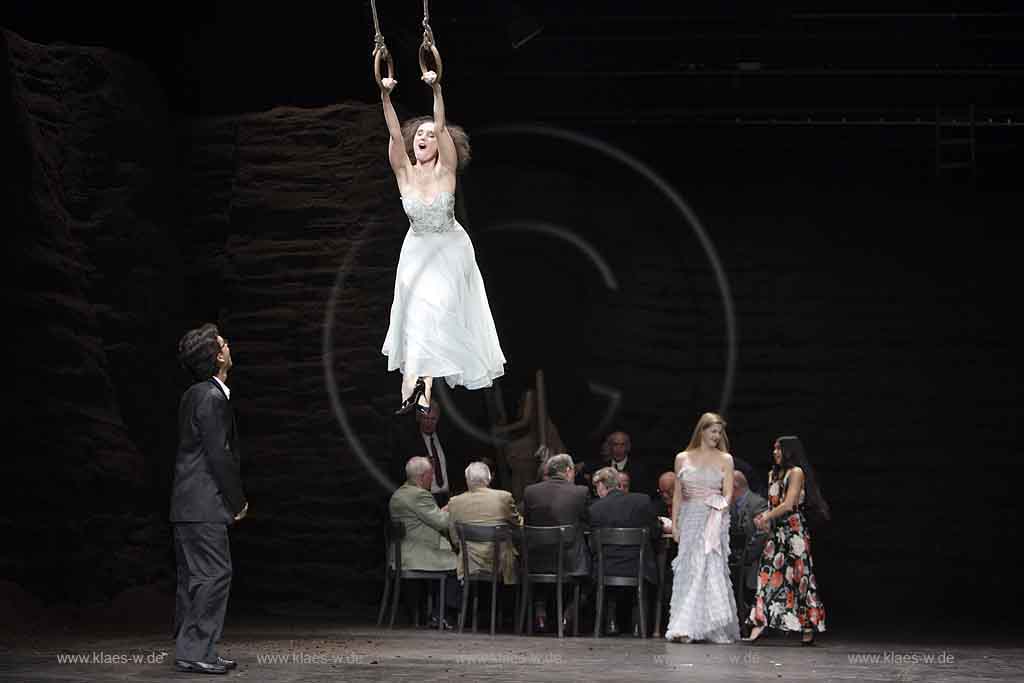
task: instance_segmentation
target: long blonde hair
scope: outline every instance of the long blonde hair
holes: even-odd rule
[[[716,449],[727,453],[730,449],[728,436],[726,430],[727,423],[721,415],[711,412],[706,412],[700,418],[694,430],[686,450],[692,450],[700,447],[702,443],[701,435],[704,429],[710,426],[717,424],[721,426],[722,430],[722,437]]]

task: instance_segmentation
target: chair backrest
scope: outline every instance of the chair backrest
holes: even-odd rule
[[[464,522],[456,522],[460,552],[460,559],[462,563],[464,577],[470,578],[468,542],[481,542],[494,544],[491,575],[493,580],[498,580],[502,559],[502,542],[510,540],[509,525],[504,523],[492,525],[472,524]]]
[[[604,582],[605,546],[623,546],[638,547],[638,573],[637,580],[642,581],[644,570],[644,559],[648,545],[649,533],[648,528],[619,528],[604,527],[592,529],[590,538],[598,558],[598,582]]]
[[[576,537],[576,525],[562,525],[560,526],[523,526],[522,531],[523,536],[522,549],[523,566],[530,572],[530,551],[548,547],[557,547],[557,574],[564,574],[564,550],[572,546]]]
[[[385,540],[387,557],[389,566],[393,566],[396,571],[402,571],[401,543],[406,535],[406,528],[403,522],[390,522],[388,526]]]
[[[531,548],[561,545],[566,548],[575,540],[576,532],[575,525],[563,525],[559,526],[524,526],[523,531],[526,547]]]
[[[475,542],[491,542],[507,540],[509,526],[505,524],[488,525],[465,523],[467,522],[456,522],[456,526],[460,540]]]
[[[631,546],[639,546],[642,548],[648,541],[649,532],[647,528],[619,528],[604,527],[593,529],[591,533],[591,539],[595,541],[597,547],[599,548],[604,545]]]

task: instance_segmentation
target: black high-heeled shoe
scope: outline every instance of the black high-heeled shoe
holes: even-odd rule
[[[422,412],[422,407],[418,402],[419,398],[425,395],[425,384],[422,379],[418,379],[412,393],[401,405],[399,409],[395,411],[394,415],[402,415],[406,414],[415,408]]]
[[[815,633],[812,629],[811,631],[804,631],[802,635],[801,644],[803,646],[815,646]]]

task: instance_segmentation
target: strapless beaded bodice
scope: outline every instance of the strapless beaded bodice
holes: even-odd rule
[[[441,233],[461,229],[454,217],[455,198],[453,193],[442,191],[437,194],[431,202],[425,202],[415,197],[402,197],[403,207],[410,221],[410,226],[413,232],[418,234],[427,233]]]
[[[720,468],[704,466],[697,467],[687,464],[677,472],[677,477],[681,482],[682,496],[684,500],[696,499],[701,500],[713,495],[719,495],[723,494],[724,476]]]

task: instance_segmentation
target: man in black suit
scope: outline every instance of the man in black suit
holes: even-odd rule
[[[182,395],[178,413],[179,439],[170,509],[178,576],[176,603],[176,644],[175,665],[178,670],[197,673],[222,674],[235,667],[235,662],[218,656],[217,645],[222,632],[232,574],[228,527],[246,515],[248,507],[242,487],[236,425],[227,382],[232,363],[230,347],[214,325],[206,324],[185,334],[179,344],[179,360],[195,381]]]
[[[588,506],[589,491],[586,486],[574,485],[575,469],[571,456],[563,453],[552,456],[546,462],[546,479],[526,487],[524,491],[522,508],[525,524],[531,526],[551,526],[576,525],[575,539],[566,550],[563,561],[565,570],[570,576],[585,577],[590,575],[590,559],[584,534],[589,525]],[[530,570],[534,572],[557,572],[557,556],[552,552],[539,551],[529,555]],[[535,630],[546,631],[546,601],[538,601],[535,605]]]
[[[465,491],[463,475],[467,463],[463,449],[457,441],[446,434],[442,437],[438,429],[441,414],[440,407],[436,400],[432,400],[429,412],[424,415],[417,410],[415,426],[411,429],[405,424],[399,424],[394,433],[392,460],[392,473],[398,482],[405,482],[405,465],[411,457],[419,456],[427,458],[433,467],[434,475],[430,490],[440,508],[446,505],[450,497]]]
[[[630,490],[647,494],[653,491],[655,484],[644,463],[640,461],[636,455],[632,455],[632,444],[630,435],[622,431],[616,431],[607,435],[601,447],[601,457],[600,461],[585,468],[584,478],[591,482],[596,471],[604,467],[611,467],[620,473],[626,473],[630,480]]]
[[[649,497],[641,493],[627,493],[622,490],[621,474],[610,466],[596,471],[593,479],[596,492],[599,498],[591,505],[589,513],[591,528],[647,528],[649,544],[644,551],[643,575],[651,587],[645,591],[647,597],[654,595],[654,588],[657,584],[656,554],[661,535],[661,525],[651,505]],[[614,576],[635,578],[638,574],[639,552],[638,548],[623,546],[607,546],[604,553],[605,557],[604,567],[606,576]],[[616,623],[628,620],[628,609],[618,615],[617,607],[630,604],[615,598],[624,591],[610,586],[607,590],[610,595],[607,604],[606,635],[616,635],[619,631]],[[593,565],[596,578],[598,558],[595,553]],[[635,626],[639,621],[633,619]]]

